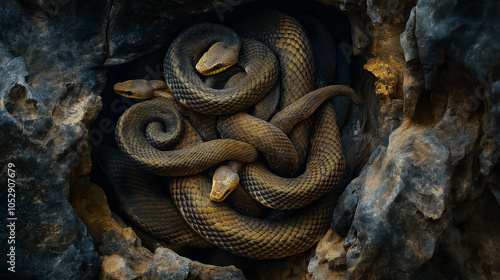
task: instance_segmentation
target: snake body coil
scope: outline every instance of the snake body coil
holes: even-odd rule
[[[255,15],[255,23],[243,23],[239,28],[241,34],[248,38],[262,41],[268,46],[253,40],[239,39],[235,32],[226,27],[210,24],[199,24],[188,29],[177,37],[171,45],[165,57],[165,78],[176,100],[187,108],[203,114],[226,115],[218,118],[218,129],[222,136],[252,142],[261,152],[270,153],[265,156],[269,165],[280,173],[289,175],[295,173],[301,162],[307,161],[304,173],[292,178],[281,177],[271,172],[263,160],[256,161],[257,152],[254,146],[237,140],[221,139],[200,143],[196,140],[189,142],[185,139],[184,149],[165,151],[153,147],[154,137],[149,140],[143,135],[161,134],[170,127],[182,127],[182,117],[172,105],[159,101],[146,101],[134,105],[121,116],[116,128],[116,137],[119,148],[136,164],[149,172],[170,177],[170,192],[179,212],[192,228],[206,240],[237,255],[259,259],[280,258],[307,250],[324,234],[330,223],[333,204],[325,195],[336,185],[344,170],[344,161],[339,131],[335,121],[335,113],[331,104],[325,102],[316,113],[313,136],[309,140],[309,127],[312,121],[308,118],[323,101],[338,95],[345,95],[359,101],[352,89],[342,86],[333,86],[324,88],[301,97],[315,89],[315,76],[311,49],[300,24],[285,14],[274,12],[265,12]],[[244,216],[231,209],[224,203],[216,203],[209,200],[210,181],[205,174],[197,174],[224,160],[235,160],[248,163],[241,171],[242,185],[252,197],[268,207],[280,209],[296,209],[306,206],[286,218],[270,220]],[[242,44],[237,66],[244,70],[241,77],[230,82],[230,87],[218,89],[208,87],[196,72],[195,65],[209,47],[219,41],[229,45]],[[281,96],[279,106],[283,113],[275,115],[266,129],[256,125],[257,121],[238,112],[255,104],[275,85],[279,73]],[[257,134],[273,141],[260,145]],[[255,133],[251,136],[241,136],[240,131]],[[283,156],[283,148],[295,154]],[[308,156],[307,149],[310,140],[311,148]],[[300,119],[291,125],[291,119]],[[287,117],[292,113],[300,117]]]
[[[255,104],[274,86],[278,77],[279,67],[276,57],[266,46],[259,42],[251,40],[243,40],[241,55],[237,64],[244,69],[247,75],[240,82],[237,88],[216,89],[206,86],[196,72],[194,66],[208,47],[219,41],[225,42],[229,45],[238,44],[237,34],[230,29],[221,25],[209,24],[199,24],[189,28],[173,41],[168,50],[165,59],[165,78],[174,95],[179,102],[189,108],[201,113],[218,115],[236,112]]]
[[[108,147],[98,147],[92,156],[93,164],[92,170],[93,174],[93,178],[98,178],[97,182],[105,191],[108,198],[113,200],[114,210],[124,215],[135,225],[157,238],[169,241],[174,244],[190,244],[197,247],[210,247],[210,243],[203,239],[186,224],[172,201],[162,193],[151,177],[143,171],[137,168],[133,162],[116,148]]]
[[[293,18],[283,13],[271,10],[268,10],[257,13],[250,17],[237,28],[242,36],[254,39],[265,43],[277,55],[280,65],[280,84],[282,93],[280,101],[279,108],[283,109],[309,92],[315,89],[315,69],[313,59],[313,53],[306,34],[299,22]],[[306,120],[296,125],[289,135],[290,139],[294,144],[298,154],[300,167],[304,164],[307,156],[311,124],[310,120]]]
[[[325,198],[321,201],[297,213],[293,213],[287,218],[279,220],[266,220],[244,216],[231,209],[224,203],[216,203],[209,200],[211,180],[201,175],[182,178],[174,178],[170,188],[173,199],[183,216],[192,227],[196,231],[207,240],[213,244],[238,255],[258,259],[275,259],[284,257],[304,251],[316,243],[329,227],[333,208],[332,202]]]
[[[257,152],[254,147],[246,143],[229,139],[220,139],[202,143],[193,147],[180,150],[164,151],[157,149],[148,143],[144,136],[144,132],[150,123],[161,122],[166,128],[173,127],[180,127],[179,123],[182,122],[182,117],[175,107],[165,102],[153,100],[141,102],[133,106],[123,113],[118,122],[115,130],[116,134],[117,143],[121,150],[126,154],[140,167],[147,171],[158,175],[169,176],[184,176],[197,174],[214,165],[223,161],[230,160],[235,160],[243,162],[251,162],[255,160],[257,156]]]

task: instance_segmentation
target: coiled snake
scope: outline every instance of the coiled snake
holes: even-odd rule
[[[335,187],[344,170],[344,161],[340,137],[332,104],[323,102],[337,95],[349,96],[356,104],[362,103],[352,89],[346,86],[330,86],[313,91],[315,82],[311,48],[299,23],[283,13],[267,11],[254,16],[254,23],[246,22],[237,27],[240,34],[243,39],[230,29],[221,25],[199,24],[185,30],[171,44],[165,58],[166,95],[156,94],[156,100],[145,101],[132,106],[120,117],[115,132],[118,146],[131,161],[145,171],[170,177],[170,193],[177,209],[193,230],[209,242],[238,255],[259,259],[279,258],[305,251],[318,241],[329,226],[333,204],[326,195]],[[229,160],[245,163],[240,171],[240,184],[251,197],[268,207],[276,209],[302,209],[290,211],[291,215],[273,220],[244,216],[224,203],[210,201],[211,180],[204,170]],[[198,119],[215,120],[208,114],[217,115],[217,123],[208,120],[208,125],[217,130],[223,138],[204,142],[194,133],[181,134],[185,131],[194,131],[177,108],[187,114],[185,109],[197,111]],[[278,79],[281,92],[279,111],[268,122],[247,114],[274,87]],[[239,78],[229,78],[226,87],[214,88],[207,85],[209,78],[203,78],[199,73],[205,64],[210,64],[211,74],[219,75],[232,70]],[[223,52],[228,49],[234,51],[238,57],[235,65],[221,63],[219,58],[213,59],[205,54]],[[134,90],[126,89],[139,84],[133,82],[115,86],[116,92],[137,96]],[[309,140],[309,117],[317,107],[312,135]],[[157,87],[151,83],[144,86],[153,85],[145,90],[151,98],[162,86]],[[172,139],[181,141],[176,147],[168,142]]]

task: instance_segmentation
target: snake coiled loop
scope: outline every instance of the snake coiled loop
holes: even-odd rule
[[[230,28],[220,25],[206,23],[194,25],[183,32],[172,42],[165,57],[164,63],[165,79],[177,100],[188,108],[201,113],[216,115],[229,114],[239,111],[257,103],[265,94],[269,92],[278,79],[279,65],[276,57],[272,51],[262,43],[252,40],[243,40],[237,65],[245,71],[246,75],[239,83],[237,87],[218,89],[212,88],[206,85],[196,72],[195,65],[205,51],[216,42],[224,42],[229,45],[239,44],[240,40],[235,32]]]
[[[242,131],[271,139],[270,145],[276,145],[277,149],[255,144],[262,151],[281,150],[296,150],[295,154],[290,156],[274,155],[265,157],[278,171],[295,173],[305,161],[305,171],[293,178],[280,177],[269,170],[265,160],[256,161],[258,153],[254,146],[237,140],[221,139],[201,143],[201,138],[191,142],[186,149],[166,151],[156,148],[171,145],[155,139],[153,129],[163,130],[168,127],[182,127],[180,123],[170,124],[171,120],[182,123],[182,118],[173,105],[159,101],[147,101],[134,105],[121,116],[116,127],[116,139],[119,147],[138,166],[152,173],[170,177],[170,191],[173,200],[181,215],[194,231],[211,243],[238,255],[260,259],[279,258],[305,251],[313,246],[330,226],[333,204],[328,195],[340,179],[344,170],[344,158],[335,113],[331,103],[323,103],[326,99],[339,95],[345,95],[356,101],[355,92],[348,87],[336,86],[326,87],[311,93],[307,98],[302,96],[314,90],[315,78],[312,51],[306,36],[299,23],[287,15],[277,12],[264,12],[252,17],[258,21],[254,24],[249,21],[242,25],[240,33],[253,39],[239,39],[235,32],[225,26],[210,24],[198,24],[182,32],[170,46],[164,60],[166,81],[178,103],[201,114],[226,115],[218,118],[220,122],[217,126],[221,135],[225,137],[258,142],[263,141],[250,136],[238,136],[231,133]],[[240,172],[241,184],[253,198],[268,207],[278,209],[294,209],[291,216],[272,220],[245,216],[228,207],[225,202],[215,203],[209,199],[210,179],[199,173],[212,166],[226,160],[233,160],[248,163]],[[195,66],[206,50],[216,42],[223,42],[227,45],[241,44],[241,52],[236,67],[243,69],[244,74],[240,80],[231,82],[228,88],[210,88],[195,70]],[[239,111],[255,104],[276,84],[279,75],[281,94],[278,108],[284,112],[275,115],[265,129]],[[315,116],[313,137],[309,140],[309,116],[319,106]],[[302,115],[299,123],[291,125],[287,114],[293,111]],[[304,103],[314,102],[314,109],[306,109]],[[184,130],[193,131],[191,125],[186,125]],[[289,171],[287,164],[293,159],[293,163]],[[279,136],[267,134],[279,131]],[[311,150],[307,152],[311,140]]]
[[[258,155],[257,150],[249,144],[243,142],[230,139],[221,139],[205,142],[188,149],[162,151],[152,146],[147,140],[144,132],[149,123],[158,121],[162,123],[167,127],[178,127],[182,121],[182,116],[174,106],[164,101],[148,100],[134,105],[124,112],[119,119],[115,130],[116,140],[119,148],[133,160],[138,166],[151,173],[164,176],[185,176],[197,174],[212,166],[223,161],[230,160],[235,160],[243,162],[254,162]]]

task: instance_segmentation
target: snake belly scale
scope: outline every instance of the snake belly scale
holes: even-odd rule
[[[143,133],[154,134],[153,129],[159,134],[170,127],[182,129],[183,117],[171,104],[156,100],[141,102],[128,109],[120,118],[116,127],[117,144],[124,154],[139,167],[151,173],[170,177],[170,191],[173,200],[180,213],[193,230],[210,243],[241,256],[259,259],[279,258],[303,252],[315,244],[328,228],[331,220],[333,203],[328,194],[335,186],[344,171],[344,161],[339,130],[336,124],[333,106],[329,103],[320,104],[325,100],[337,95],[344,95],[360,103],[352,89],[344,86],[332,86],[323,90],[327,95],[315,106],[319,108],[315,114],[313,136],[309,139],[309,127],[313,122],[306,116],[296,125],[279,124],[287,117],[281,117],[274,124],[279,132],[289,136],[286,148],[295,147],[299,161],[305,162],[305,171],[291,178],[280,177],[272,173],[264,160],[258,159],[258,152],[253,145],[237,140],[239,136],[223,135],[232,139],[220,139],[203,142],[197,140],[179,150],[161,150],[151,145]],[[238,28],[240,34],[252,39],[239,39],[235,32],[226,27],[210,24],[198,24],[181,33],[170,46],[165,57],[165,78],[175,100],[182,106],[202,114],[227,115],[219,118],[218,128],[224,130],[226,121],[239,119],[232,127],[245,126],[245,118],[231,118],[241,111],[254,105],[272,89],[280,76],[280,110],[299,104],[302,96],[314,90],[315,77],[310,46],[298,22],[283,13],[266,11],[255,16],[258,23],[248,33],[248,22]],[[235,160],[246,164],[241,171],[242,185],[251,197],[269,207],[279,209],[301,209],[291,211],[292,215],[284,218],[266,219],[245,216],[228,207],[225,202],[217,203],[210,200],[210,179],[204,171],[217,164],[229,160]],[[207,86],[196,72],[195,65],[209,47],[220,41],[227,45],[242,44],[237,65],[246,74],[230,88],[214,89]],[[265,156],[279,163],[279,156]],[[311,140],[311,149],[308,156],[307,149]],[[291,172],[282,167],[283,173]],[[281,136],[271,139],[285,139]]]

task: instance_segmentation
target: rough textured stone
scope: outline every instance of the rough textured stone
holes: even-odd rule
[[[15,172],[14,197],[8,196],[15,199],[11,217],[16,218],[14,231],[15,245],[15,276],[22,278],[52,279],[57,278],[89,279],[93,277],[99,266],[98,259],[92,241],[83,224],[74,213],[68,201],[68,187],[69,168],[75,165],[76,140],[85,137],[83,127],[58,122],[43,102],[43,93],[26,84],[26,77],[29,73],[22,57],[11,57],[0,44],[0,76],[0,122],[2,129],[0,133],[0,144],[3,148],[0,163],[2,172],[0,197],[2,201],[0,208],[2,219],[6,219],[8,214],[7,168],[11,168]],[[12,274],[7,269],[7,255],[10,251],[10,246],[1,246],[1,277],[9,278]],[[82,110],[91,112],[97,110],[95,99],[86,98],[82,103],[76,103],[82,106]],[[7,237],[12,235],[7,226],[1,226],[2,244],[7,244]],[[74,99],[79,96],[74,91]]]
[[[427,89],[431,88],[436,82],[438,68],[448,59],[453,60],[458,65],[470,71],[474,79],[485,78],[497,64],[500,58],[499,53],[500,48],[497,39],[500,35],[500,31],[495,27],[500,23],[497,14],[500,10],[499,4],[492,1],[471,2],[467,1],[445,1],[428,0],[419,2],[415,8],[416,25],[415,34],[419,51],[419,56],[424,74]],[[453,45],[452,50],[445,47]]]
[[[129,280],[138,278],[138,276],[127,264],[126,260],[122,257],[118,255],[113,255],[109,256],[104,256],[102,263],[102,267],[101,272],[99,279],[105,279],[114,280],[125,279]]]
[[[310,261],[307,268],[308,273],[308,279],[345,279],[347,275],[346,270],[346,251],[343,245],[343,238],[334,231],[331,228],[318,243],[315,255]]]
[[[500,33],[497,27],[500,23],[500,19],[496,16],[500,10],[498,3],[491,1],[470,2],[466,1],[419,1],[415,9],[415,30],[409,29],[405,32],[410,36],[414,36],[418,50],[426,89],[434,87],[439,81],[438,71],[447,61],[451,61],[454,65],[463,69],[475,84],[474,94],[466,98],[468,105],[468,110],[474,111],[480,108],[484,100],[487,100],[491,118],[487,133],[496,136],[496,142],[500,141],[499,129],[500,125],[499,103],[500,99],[500,77],[498,71],[498,66],[500,59],[500,53],[498,41]]]

